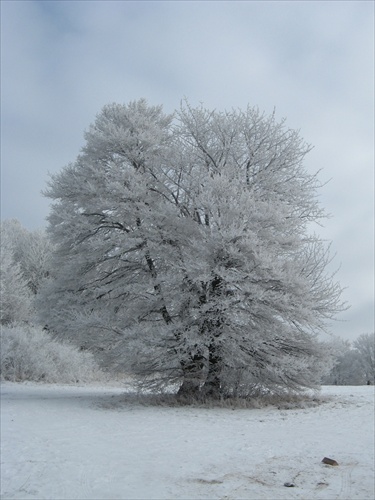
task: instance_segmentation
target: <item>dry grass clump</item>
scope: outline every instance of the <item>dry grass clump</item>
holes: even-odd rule
[[[243,398],[239,397],[230,397],[217,399],[208,397],[181,397],[174,393],[144,393],[135,391],[133,392],[125,392],[119,396],[114,396],[103,405],[107,408],[119,409],[133,405],[176,408],[181,407],[204,408],[208,409],[213,408],[234,409],[259,409],[267,407],[275,407],[280,410],[306,409],[318,406],[327,402],[329,398],[321,395],[316,392],[312,393],[298,394],[295,393],[271,395],[273,394]]]

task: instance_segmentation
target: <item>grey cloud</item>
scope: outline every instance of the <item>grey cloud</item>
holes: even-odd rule
[[[373,270],[373,112],[374,6],[372,2],[61,2],[30,2],[2,2],[2,218],[16,217],[30,228],[44,225],[49,203],[39,195],[46,183],[48,171],[54,172],[75,159],[83,142],[83,132],[104,104],[115,101],[122,103],[145,96],[152,104],[164,104],[166,111],[171,112],[185,95],[194,104],[202,102],[208,107],[221,109],[256,105],[270,113],[275,106],[278,117],[286,116],[288,126],[301,129],[301,135],[316,147],[306,158],[306,167],[312,171],[323,168],[320,179],[333,179],[321,192],[321,202],[333,216],[323,229],[317,228],[326,239],[333,239],[332,249],[338,253],[336,262],[342,263],[338,277],[348,289],[345,296],[354,306],[347,313],[354,336],[373,329],[371,274]],[[333,331],[339,333],[341,326],[334,324]]]

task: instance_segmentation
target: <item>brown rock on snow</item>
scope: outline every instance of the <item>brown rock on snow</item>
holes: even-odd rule
[[[322,463],[323,463],[333,466],[337,466],[339,465],[338,462],[332,459],[325,457],[324,457],[322,461]]]

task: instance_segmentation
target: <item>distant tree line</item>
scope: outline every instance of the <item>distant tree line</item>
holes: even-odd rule
[[[374,332],[370,334],[362,334],[355,340],[352,343],[338,339],[332,342],[335,353],[335,363],[329,374],[323,378],[322,383],[326,385],[358,385],[369,384],[373,385],[375,382],[375,339]]]

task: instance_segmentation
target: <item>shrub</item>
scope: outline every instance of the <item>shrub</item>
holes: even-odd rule
[[[91,354],[87,352],[81,352],[75,347],[55,341],[44,331],[39,327],[13,325],[1,327],[1,349],[0,366],[2,379],[13,381],[32,381],[52,383],[69,383],[86,382],[104,379],[104,375],[100,371]]]

